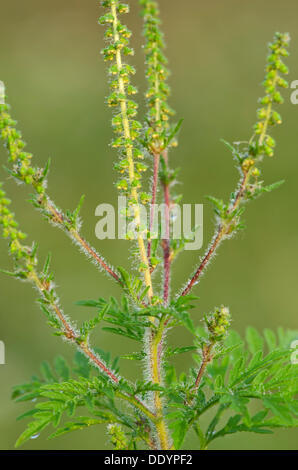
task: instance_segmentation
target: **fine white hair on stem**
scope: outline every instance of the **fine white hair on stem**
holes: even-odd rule
[[[0,104],[5,104],[5,86],[4,82],[0,80]]]

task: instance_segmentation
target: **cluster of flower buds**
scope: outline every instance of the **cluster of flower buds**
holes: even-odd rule
[[[169,116],[174,114],[172,110],[168,105],[167,101],[170,91],[168,84],[166,83],[169,73],[166,66],[167,60],[163,52],[165,46],[162,33],[159,26],[160,24],[158,2],[150,0],[140,0],[144,22],[144,35],[146,39],[145,49],[147,70],[146,73],[149,85],[146,95],[149,109],[148,115],[149,127],[146,132],[146,139],[149,147],[154,152],[160,153],[164,146],[164,141],[169,125]],[[173,139],[170,145],[174,146],[176,143]]]
[[[22,140],[22,136],[20,132],[16,130],[16,122],[11,117],[9,113],[9,105],[5,103],[5,100],[0,100],[0,139],[3,140],[8,151],[9,157],[9,161],[13,163],[13,169],[11,173],[14,177],[28,185],[33,185],[38,194],[42,195],[45,191],[46,185],[46,172],[38,168],[34,168],[31,163],[32,155],[24,151],[26,143]]]
[[[205,317],[205,322],[209,335],[209,339],[210,343],[215,343],[224,339],[227,333],[230,326],[231,320],[231,316],[227,307],[221,306],[220,308],[216,308],[214,312],[211,313]]]
[[[136,94],[137,90],[131,83],[131,75],[135,74],[135,69],[130,65],[123,62],[123,57],[134,55],[133,49],[129,47],[129,40],[131,33],[128,28],[119,21],[118,16],[123,13],[128,13],[129,9],[127,5],[115,0],[107,0],[101,2],[103,7],[107,9],[107,13],[99,18],[99,23],[107,26],[105,37],[108,43],[102,52],[105,61],[111,62],[109,70],[111,93],[107,99],[108,105],[115,110],[112,121],[112,125],[116,136],[111,145],[119,150],[120,157],[120,161],[115,165],[115,169],[119,171],[121,175],[121,179],[116,183],[118,189],[130,198],[131,205],[137,203],[136,198],[136,192],[141,186],[140,182],[141,174],[147,170],[147,166],[141,161],[144,157],[142,152],[136,143],[142,129],[141,123],[136,118],[138,106],[136,102],[131,99],[131,96]]]
[[[107,431],[115,450],[126,450],[129,448],[129,444],[126,437],[124,432],[119,424],[109,424],[107,427]]]
[[[264,97],[260,99],[261,108],[258,111],[258,121],[254,128],[257,138],[256,142],[253,146],[253,150],[256,157],[263,155],[267,155],[272,157],[274,153],[275,141],[268,133],[268,128],[277,124],[281,124],[282,120],[280,114],[274,110],[274,105],[284,103],[279,88],[288,88],[288,83],[282,76],[288,73],[288,68],[284,63],[282,59],[289,55],[287,48],[290,40],[289,34],[285,33],[276,33],[273,42],[269,44],[270,54],[267,60],[266,75],[263,83],[266,93]]]
[[[33,270],[37,262],[35,256],[34,250],[30,247],[23,245],[22,241],[28,236],[18,229],[18,224],[15,220],[14,214],[10,211],[9,206],[11,202],[6,196],[1,183],[0,184],[0,224],[3,230],[3,237],[7,239],[9,243],[9,249],[10,253],[14,258],[18,267],[22,270],[23,277],[25,277],[29,272]]]

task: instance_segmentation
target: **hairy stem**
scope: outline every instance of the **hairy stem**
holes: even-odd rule
[[[266,116],[264,122],[263,129],[258,140],[259,147],[260,146],[262,146],[266,137],[267,132],[272,111],[272,101],[270,101],[267,107]],[[272,82],[272,86],[275,90],[278,80],[278,74],[276,74]]]
[[[212,343],[204,347],[203,352],[203,357],[201,365],[199,370],[197,376],[193,390],[192,389],[193,393],[196,393],[200,385],[202,379],[204,375],[207,365],[211,362],[212,358],[212,351],[213,345]]]
[[[131,186],[131,198],[133,202],[134,220],[135,218],[136,226],[138,231],[137,238],[141,260],[145,267],[144,275],[145,283],[148,288],[148,297],[150,301],[153,294],[153,290],[150,269],[143,236],[140,230],[141,223],[140,214],[139,198],[137,189],[134,184],[135,176],[135,171],[132,147],[129,145],[126,146],[126,153],[129,164],[129,179]],[[121,51],[117,48],[116,55],[116,60],[119,76],[119,93],[124,97],[121,101],[120,105],[123,123],[123,127],[125,139],[131,140],[131,135],[129,121],[127,113],[126,94],[125,86],[123,78],[121,77],[122,63]],[[113,25],[114,37],[116,44],[120,38],[117,28],[118,22],[116,2],[111,3],[111,11],[113,18]]]
[[[211,244],[204,256],[199,266],[190,280],[182,292],[181,296],[187,295],[190,291],[200,280],[201,276],[218,248],[221,242],[229,231],[229,229],[233,221],[232,221],[227,225],[220,223],[217,228],[215,235]],[[230,213],[237,209],[241,203],[249,180],[250,172],[246,171],[243,175],[241,182],[234,201],[229,210],[229,214]]]
[[[44,214],[49,221],[63,230],[75,241],[76,245],[80,247],[86,256],[90,257],[95,264],[101,268],[118,282],[121,284],[121,279],[115,271],[80,234],[78,229],[72,225],[67,216],[59,209],[54,204],[44,190],[45,184],[45,180],[42,185],[38,179],[42,173],[41,169],[32,168],[31,161],[32,156],[29,154],[25,154],[22,150],[25,146],[20,134],[13,126],[15,123],[8,113],[9,105],[0,105],[0,123],[2,123],[0,136],[4,142],[9,154],[9,161],[13,163],[13,176],[33,188],[35,192],[35,196],[34,203],[39,210]]]
[[[120,279],[118,275],[104,260],[96,251],[81,235],[78,230],[72,227],[69,228],[69,221],[67,221],[67,217],[55,208],[54,204],[52,203],[46,194],[43,199],[38,201],[43,209],[48,213],[53,216],[51,220],[61,228],[67,231],[69,235],[78,246],[82,248],[86,256],[90,256],[93,261],[97,264],[101,266],[106,272],[108,274],[115,279],[118,283],[122,285],[122,281]]]
[[[158,330],[155,333],[151,328],[150,335],[150,367],[152,379],[152,382],[158,385],[162,385],[161,366],[161,356],[159,346],[162,341],[164,333],[165,323],[165,317],[160,323]],[[159,390],[154,392],[154,397],[155,413],[157,417],[157,420],[155,424],[156,429],[160,444],[161,449],[166,450],[170,449],[170,445],[166,423],[163,414],[163,405]]]
[[[76,347],[88,357],[91,363],[107,376],[113,383],[118,384],[120,380],[120,377],[118,377],[99,359],[97,355],[88,344],[86,341],[81,341],[80,336],[76,333],[75,329],[66,318],[62,310],[57,302],[51,302],[49,306],[61,323],[65,338],[70,342],[76,345]],[[141,411],[152,421],[156,421],[156,417],[141,401],[138,397],[122,393],[117,391],[115,394],[131,403]],[[44,295],[49,291],[50,286],[41,279],[36,270],[32,270],[29,275],[29,279],[36,287],[46,302],[48,298]]]
[[[106,366],[97,356],[88,345],[87,343],[80,340],[80,336],[75,332],[75,330],[67,320],[64,315],[57,302],[52,302],[48,305],[55,314],[61,323],[63,327],[63,331],[64,335],[69,341],[73,343],[86,355],[87,355],[91,362],[113,381],[113,382],[118,384],[119,380],[115,374],[110,370]],[[50,286],[43,281],[39,276],[36,270],[32,270],[29,275],[29,280],[31,280],[37,288],[45,301],[48,301],[47,296],[46,298],[45,293],[49,291]]]
[[[273,110],[273,103],[282,103],[282,97],[277,89],[278,87],[287,88],[288,84],[281,76],[281,74],[287,74],[288,70],[280,58],[288,55],[286,48],[289,42],[289,36],[276,33],[274,43],[270,45],[270,50],[276,51],[269,56],[268,64],[266,68],[267,74],[264,84],[266,96],[259,101],[266,107],[258,110],[258,116],[259,120],[255,126],[255,132],[248,143],[247,154],[241,161],[240,169],[242,173],[242,176],[236,196],[230,203],[228,215],[237,209],[243,201],[247,189],[250,183],[250,178],[254,170],[258,178],[259,170],[255,165],[261,161],[264,155],[273,156],[274,141],[267,133],[270,125],[281,124],[281,119],[278,113]],[[204,256],[199,266],[181,294],[183,296],[187,295],[195,284],[199,281],[202,274],[222,240],[229,234],[229,229],[234,221],[234,217],[230,222],[226,223],[221,220],[217,227],[216,232],[211,245]]]
[[[163,241],[164,263],[164,291],[163,295],[164,299],[164,304],[167,305],[169,300],[170,276],[171,265],[170,246],[170,186],[168,180],[163,183],[164,200],[165,206],[165,215],[164,213],[165,220],[165,238]],[[166,165],[168,170],[168,158],[167,151],[164,151],[163,153]]]
[[[200,443],[200,450],[205,450],[207,449],[207,445],[206,440],[204,433],[201,428],[198,422],[196,422],[193,424],[193,428],[195,432],[199,439]]]
[[[160,159],[160,152],[153,152],[154,166],[153,178],[152,191],[151,210],[150,215],[150,237],[148,243],[148,247],[147,249],[149,262],[151,255],[151,244],[152,246],[151,234],[154,224],[155,208],[156,196],[158,184],[158,175]],[[156,123],[159,123],[160,119],[160,100],[158,96],[160,83],[159,84],[159,80],[158,73],[154,73],[154,87],[156,95],[154,102],[153,108],[155,108],[155,122],[154,127],[156,127]],[[158,63],[157,56],[157,52],[154,52],[154,68],[157,68]]]
[[[149,228],[150,236],[148,241],[147,252],[147,256],[150,264],[151,254],[152,242],[152,238],[151,238],[154,225],[155,215],[155,207],[157,194],[158,180],[158,173],[159,169],[160,155],[155,153],[154,158],[154,168],[153,172],[152,191],[151,205],[150,212],[150,224]]]

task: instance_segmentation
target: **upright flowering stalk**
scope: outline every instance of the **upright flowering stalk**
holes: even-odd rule
[[[160,27],[161,22],[159,17],[160,13],[157,1],[145,0],[140,0],[140,4],[142,8],[142,14],[144,21],[145,50],[146,58],[146,75],[148,83],[148,87],[146,95],[148,110],[148,127],[146,131],[146,137],[147,145],[153,155],[159,155],[167,146],[166,138],[169,127],[169,117],[173,112],[167,102],[170,93],[170,89],[167,83],[169,72],[167,68],[167,60],[163,52],[165,46],[163,36]]]
[[[288,68],[283,62],[282,58],[288,56],[287,48],[290,41],[289,33],[276,33],[273,42],[269,44],[270,53],[267,59],[266,74],[263,84],[266,95],[259,100],[261,107],[258,111],[258,120],[254,127],[254,133],[249,142],[245,143],[243,148],[237,148],[229,145],[236,160],[241,175],[238,189],[234,192],[228,204],[211,196],[210,200],[214,203],[218,221],[215,235],[198,268],[182,292],[182,295],[187,295],[195,284],[199,281],[202,274],[222,241],[232,235],[242,227],[240,219],[244,209],[243,204],[247,201],[255,198],[264,192],[269,192],[281,183],[263,187],[263,182],[260,178],[261,174],[259,166],[264,156],[274,156],[275,141],[269,134],[269,129],[275,125],[281,124],[282,120],[280,114],[274,109],[274,105],[284,103],[279,89],[288,88],[288,83],[282,76],[288,73]]]
[[[152,242],[155,213],[155,208],[158,187],[160,182],[163,191],[164,209],[164,231],[161,242],[163,254],[163,300],[164,306],[168,306],[169,298],[171,262],[170,227],[170,216],[171,204],[170,185],[173,180],[173,175],[169,168],[168,161],[168,148],[176,145],[175,135],[169,123],[169,117],[174,114],[167,101],[170,94],[170,89],[167,83],[169,72],[167,68],[167,60],[163,52],[165,47],[163,34],[160,28],[161,21],[158,2],[149,0],[140,0],[141,11],[143,18],[144,26],[143,33],[145,38],[146,72],[148,87],[146,92],[147,122],[144,131],[144,144],[153,161],[153,173],[151,195],[151,202],[150,221],[147,250],[147,254],[152,271],[155,267],[155,260],[152,255]],[[148,339],[150,354],[150,375],[153,382],[157,384],[163,383],[163,372],[162,368],[163,352],[163,344],[166,331],[167,320],[165,318],[160,324],[157,332],[151,332]],[[168,436],[168,429],[163,418],[157,429],[161,448],[169,448],[171,441]],[[155,391],[154,396],[155,410],[158,415],[163,416],[163,403],[159,391]]]
[[[269,44],[270,55],[268,56],[268,60],[265,79],[263,83],[265,90],[265,96],[260,99],[261,108],[258,111],[258,121],[255,127],[255,134],[252,139],[250,149],[253,156],[259,159],[264,154],[272,157],[274,153],[275,141],[269,134],[269,128],[282,122],[280,114],[274,110],[274,105],[284,103],[279,88],[288,88],[288,83],[282,76],[288,74],[288,68],[284,63],[282,59],[290,54],[287,49],[289,45],[290,38],[288,34],[276,33],[273,42]]]
[[[102,2],[102,6],[107,9],[107,13],[99,19],[99,23],[108,26],[105,36],[109,44],[102,52],[105,61],[113,63],[109,68],[109,74],[111,78],[110,86],[112,91],[108,99],[108,105],[116,110],[112,122],[113,128],[118,137],[112,142],[112,146],[119,149],[121,160],[115,167],[125,176],[117,184],[118,189],[128,197],[133,213],[133,218],[135,226],[141,261],[140,270],[144,272],[145,283],[148,288],[148,298],[152,298],[153,293],[150,269],[144,241],[144,230],[141,225],[140,206],[140,200],[138,192],[141,187],[140,181],[141,173],[147,169],[146,165],[136,160],[143,159],[143,155],[136,144],[136,140],[139,136],[142,125],[135,118],[138,106],[129,96],[137,93],[136,88],[130,83],[130,76],[135,73],[135,68],[123,62],[123,56],[130,56],[134,54],[133,49],[128,46],[131,33],[126,26],[121,23],[117,16],[129,11],[128,5],[121,3],[116,0],[107,0]]]
[[[169,298],[171,253],[170,246],[170,214],[171,198],[170,194],[171,174],[168,163],[168,147],[176,145],[175,132],[171,136],[171,130],[169,122],[169,117],[175,113],[169,106],[167,101],[170,94],[170,89],[167,83],[169,72],[167,68],[167,59],[163,52],[165,47],[163,34],[160,28],[161,21],[158,2],[149,0],[139,0],[144,23],[145,50],[146,58],[146,76],[148,83],[148,88],[146,94],[148,112],[147,113],[147,127],[145,131],[145,136],[146,148],[152,156],[154,162],[152,186],[151,208],[149,236],[147,251],[149,260],[154,268],[154,264],[151,255],[152,242],[151,240],[154,223],[160,161],[162,158],[162,170],[160,174],[160,179],[163,191],[165,208],[164,221],[165,228],[164,239],[162,243],[164,263],[164,303],[167,304]]]
[[[102,1],[102,6],[107,8],[108,12],[98,20],[102,24],[107,24],[108,28],[105,35],[110,44],[103,51],[104,60],[113,62],[109,69],[112,93],[108,98],[108,105],[117,109],[112,121],[114,130],[119,136],[113,141],[112,146],[119,149],[121,160],[116,166],[126,178],[117,183],[118,188],[128,196],[133,211],[141,260],[141,266],[144,272],[146,285],[148,289],[148,296],[151,301],[153,293],[149,261],[146,251],[141,226],[138,189],[140,189],[140,171],[144,171],[146,167],[135,162],[135,158],[143,158],[143,154],[138,149],[136,143],[143,125],[134,119],[137,113],[137,104],[127,97],[137,92],[130,82],[130,75],[134,73],[134,69],[130,66],[123,63],[122,56],[133,55],[133,50],[127,46],[131,33],[118,19],[119,14],[128,12],[128,6],[114,0]],[[160,384],[160,358],[158,354],[159,335],[149,331],[149,357],[152,382]],[[154,392],[155,400],[155,411],[158,417],[156,428],[161,449],[168,448],[169,444],[159,391]],[[160,120],[161,106],[158,103],[158,124]]]

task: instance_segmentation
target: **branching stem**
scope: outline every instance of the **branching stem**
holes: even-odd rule
[[[36,182],[34,178],[31,177],[27,179],[22,174],[19,169],[18,178],[22,179],[26,184],[30,184],[36,192],[36,199],[38,207],[47,217],[49,221],[56,225],[70,235],[70,236],[88,257],[89,257],[119,283],[122,284],[120,278],[110,265],[104,261],[103,257],[97,253],[95,249],[81,236],[78,229],[73,227],[71,223],[63,212],[57,209],[54,204],[44,190],[39,194],[40,183]],[[9,123],[13,123],[7,111],[7,106],[2,106],[0,113],[0,119],[5,123],[5,127],[2,131],[2,137],[5,142],[8,152],[10,161],[13,162],[16,168],[20,167],[22,169],[23,162],[20,158],[21,149],[26,145],[22,141],[17,132]],[[28,162],[26,166],[27,172],[30,168],[30,160],[28,156]],[[33,170],[37,172],[41,170]]]
[[[183,296],[187,295],[194,286],[199,282],[200,278],[219,246],[221,242],[229,231],[230,226],[232,221],[227,225],[220,223],[217,227],[216,232],[212,242],[195,273],[184,289],[181,295]],[[243,175],[241,182],[234,201],[229,210],[229,214],[230,213],[237,209],[242,201],[249,180],[250,172],[246,171]]]

